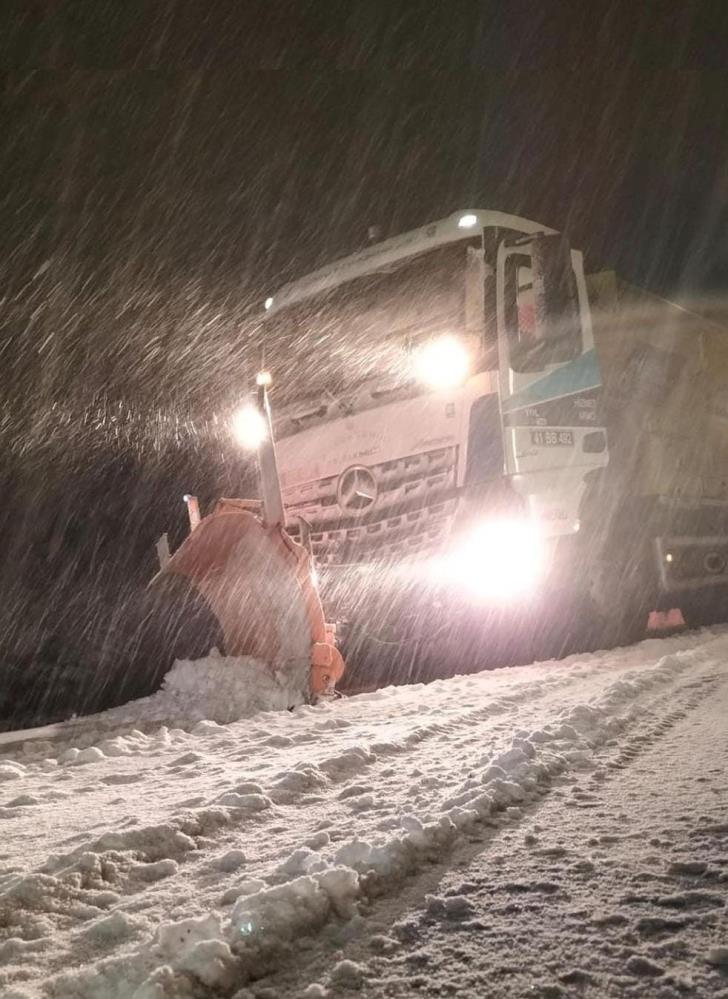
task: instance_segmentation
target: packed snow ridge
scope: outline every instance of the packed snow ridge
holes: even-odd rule
[[[209,657],[193,661],[177,661],[164,679],[161,690],[152,696],[104,713],[103,720],[105,724],[126,720],[147,721],[162,720],[168,722],[177,718],[182,725],[193,721],[210,720],[220,723],[228,723],[268,710],[283,710],[306,703],[310,663],[305,662],[298,669],[276,668],[250,657],[222,657],[214,649]]]
[[[618,750],[647,719],[666,717],[688,688],[703,677],[723,691],[728,685],[728,633],[717,631],[644,642],[632,648],[367,694],[287,711],[292,691],[261,664],[220,659],[176,664],[159,695],[78,723],[68,734],[0,748],[0,816],[5,834],[0,855],[0,994],[15,999],[37,997],[166,999],[203,996],[248,996],[282,965],[297,963],[313,944],[336,953],[365,931],[371,905],[396,893],[484,830],[518,826],[566,775],[593,770],[600,752]],[[319,996],[365,988],[366,972],[346,956],[333,963],[327,980],[289,994]],[[472,906],[464,892],[427,900],[428,918],[464,918]],[[719,968],[724,938],[712,944],[713,967]]]

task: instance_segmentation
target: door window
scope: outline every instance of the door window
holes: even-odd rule
[[[506,329],[509,347],[510,367],[516,372],[530,372],[541,371],[548,365],[567,362],[581,355],[581,332],[579,320],[573,309],[565,309],[563,323],[556,328],[538,322],[537,310],[539,306],[535,295],[530,254],[516,252],[508,255],[505,260],[504,281],[504,305]]]

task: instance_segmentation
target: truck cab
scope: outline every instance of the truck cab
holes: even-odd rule
[[[332,580],[370,577],[400,580],[404,575],[447,576],[448,559],[462,570],[462,552],[474,544],[478,551],[475,579],[459,581],[496,600],[534,585],[534,563],[545,574],[555,539],[578,532],[580,503],[589,474],[607,463],[606,434],[598,419],[599,377],[581,254],[551,229],[529,220],[492,211],[467,210],[369,247],[281,288],[268,301],[264,333],[268,353],[284,360],[273,376],[285,390],[273,396],[279,468],[290,529],[295,532],[304,524],[325,590]],[[494,543],[505,531],[511,545]]]

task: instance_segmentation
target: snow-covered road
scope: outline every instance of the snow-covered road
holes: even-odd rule
[[[718,995],[728,987],[728,633],[725,630],[650,640],[631,649],[393,689],[290,712],[267,712],[227,725],[195,720],[167,699],[82,724],[72,737],[0,748],[0,997]],[[160,705],[166,703],[170,724],[159,727]]]

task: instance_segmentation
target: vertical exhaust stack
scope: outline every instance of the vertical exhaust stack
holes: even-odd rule
[[[260,371],[255,379],[258,387],[257,398],[257,405],[259,412],[265,423],[267,430],[258,447],[258,463],[263,524],[267,527],[284,527],[285,517],[273,433],[271,414],[267,393],[267,388],[271,382],[270,372]]]

